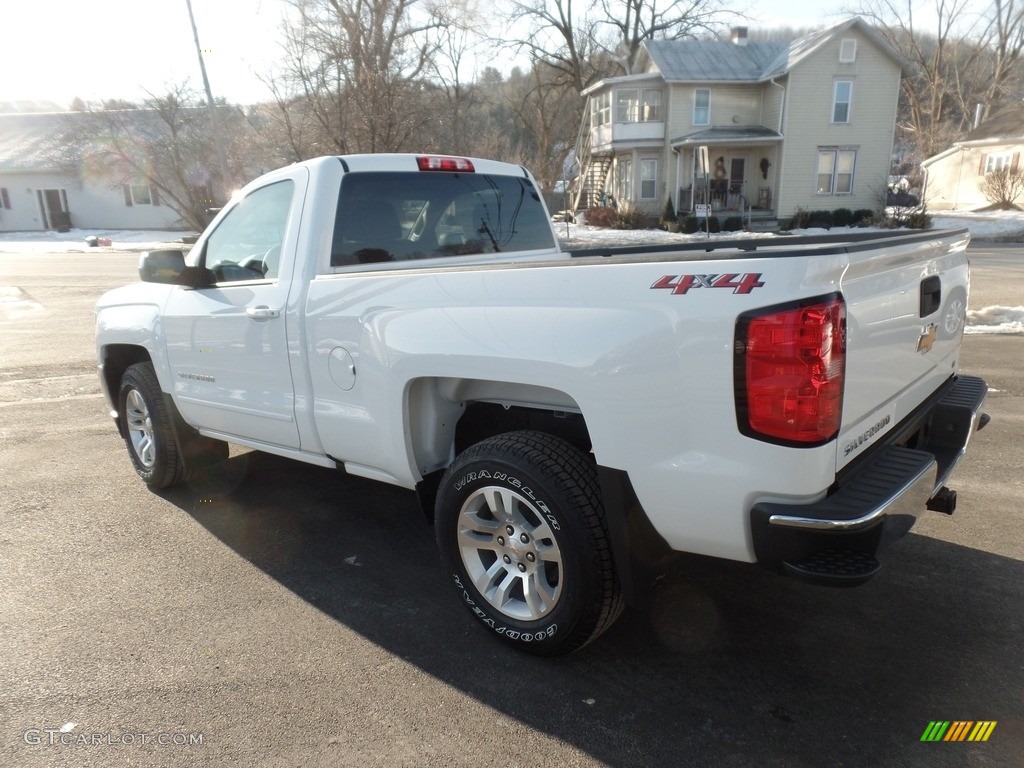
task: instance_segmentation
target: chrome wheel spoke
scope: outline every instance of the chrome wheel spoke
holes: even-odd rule
[[[542,615],[548,611],[554,604],[557,597],[557,589],[548,584],[542,568],[534,573],[524,580],[524,593],[526,602],[533,614]]]
[[[501,521],[511,521],[515,510],[516,502],[515,498],[512,492],[505,489],[494,487],[485,489],[483,496],[488,508],[496,520]]]
[[[498,547],[494,540],[494,534],[473,529],[462,527],[459,532],[459,546],[465,548],[474,548],[485,551],[498,551]]]
[[[547,563],[551,563],[561,568],[562,563],[559,549],[555,544],[540,541],[536,541],[535,546],[538,560]]]
[[[507,575],[504,563],[499,558],[485,571],[480,571],[473,581],[480,593],[486,597],[491,594],[498,581],[500,576]]]
[[[549,521],[535,504],[512,489],[496,486],[485,486],[476,490],[465,500],[458,519],[457,544],[466,572],[482,598],[492,607],[508,617],[525,621],[535,621],[550,613],[561,597],[562,555]]]
[[[500,609],[506,606],[509,601],[509,593],[520,579],[517,575],[511,572],[506,569],[504,578],[493,589],[489,599],[495,607]]]
[[[156,462],[156,443],[149,410],[144,398],[138,390],[132,389],[128,393],[125,399],[125,418],[131,444],[134,452],[140,463],[147,468],[151,468]]]
[[[147,466],[152,464],[155,459],[154,452],[154,445],[150,436],[144,433],[143,436],[139,442],[139,449],[140,457]]]

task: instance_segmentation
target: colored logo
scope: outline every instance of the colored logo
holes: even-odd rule
[[[664,275],[651,285],[651,289],[669,289],[673,295],[686,295],[691,289],[704,288],[720,288],[729,289],[735,294],[750,294],[754,289],[762,287],[766,284],[761,281],[762,273],[746,273],[742,275],[735,273],[724,274],[674,275]]]
[[[966,741],[975,742],[988,741],[998,721],[930,721],[920,740],[924,742],[935,742],[939,741],[960,742]]]

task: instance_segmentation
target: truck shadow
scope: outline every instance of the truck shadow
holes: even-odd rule
[[[839,590],[802,585],[751,566],[686,556],[674,561],[655,591],[649,611],[628,611],[606,635],[580,652],[558,659],[537,659],[506,648],[485,632],[462,606],[439,566],[431,528],[423,521],[412,493],[262,454],[237,455],[195,485],[163,493],[232,550],[327,615],[450,686],[611,766],[719,765],[796,766],[847,765],[963,765],[968,750],[987,764],[1024,764],[1024,673],[1020,653],[1024,611],[1024,563],[912,534],[897,545],[881,574],[863,588]],[[998,720],[992,739],[983,745],[922,744],[919,739],[930,720]]]

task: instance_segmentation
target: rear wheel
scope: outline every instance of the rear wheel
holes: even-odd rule
[[[593,640],[613,623],[623,607],[612,559],[594,465],[588,456],[564,440],[540,432],[513,432],[482,441],[460,455],[441,481],[436,508],[436,533],[442,560],[471,613],[505,642],[536,655],[552,655],[570,652]]]

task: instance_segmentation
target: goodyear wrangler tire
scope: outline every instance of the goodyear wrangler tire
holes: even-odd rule
[[[463,452],[443,477],[437,497],[435,529],[442,562],[463,601],[478,620],[508,644],[539,656],[569,653],[596,638],[615,621],[623,607],[612,558],[595,468],[588,456],[561,439],[539,432],[512,432],[484,440]]]

